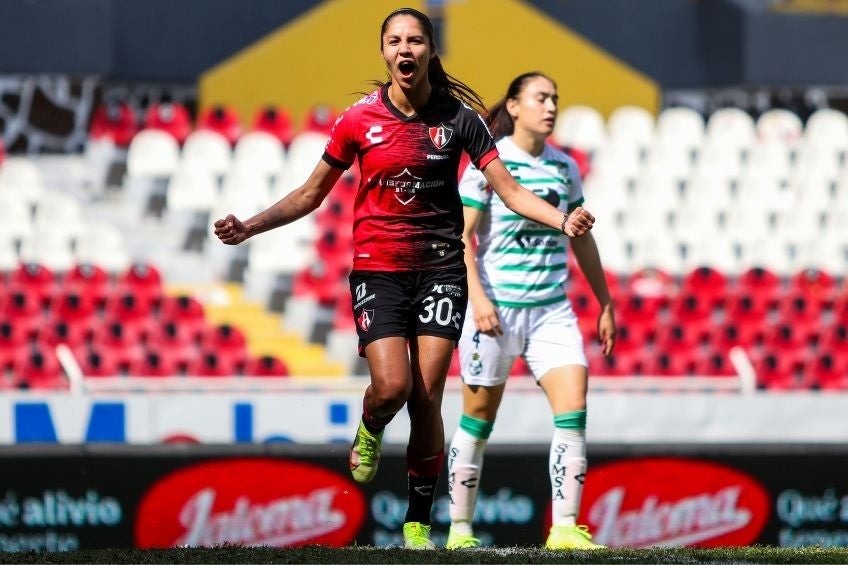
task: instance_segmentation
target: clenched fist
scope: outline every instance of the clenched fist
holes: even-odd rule
[[[563,224],[562,229],[563,233],[569,237],[578,237],[591,230],[595,219],[588,211],[581,207],[578,207],[569,214]]]
[[[247,232],[243,223],[232,214],[229,214],[226,218],[218,220],[214,222],[214,234],[224,243],[230,245],[237,245],[247,239]]]

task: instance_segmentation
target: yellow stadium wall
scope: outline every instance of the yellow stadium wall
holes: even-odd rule
[[[327,103],[341,110],[358,99],[358,93],[372,89],[367,81],[385,78],[385,67],[379,52],[379,27],[384,17],[399,5],[395,0],[329,0],[201,75],[199,87],[200,107],[221,103],[234,106],[246,123],[257,110],[270,103],[287,107],[298,126],[310,107],[317,103]],[[466,0],[446,4],[445,52],[443,63],[447,71],[472,86],[489,105],[499,100],[513,76],[529,70],[542,70],[558,82],[562,108],[576,104],[590,105],[606,116],[621,105],[637,105],[656,113],[661,93],[656,83],[568,29],[518,0]],[[404,4],[423,10],[423,0],[412,0]]]

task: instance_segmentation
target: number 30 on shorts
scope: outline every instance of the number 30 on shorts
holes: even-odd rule
[[[456,329],[460,329],[462,312],[454,312],[454,308],[452,300],[448,297],[442,297],[437,300],[431,295],[425,298],[423,302],[424,306],[424,312],[419,315],[419,320],[423,323],[428,323],[435,319],[438,324],[442,326],[447,326],[452,323]]]

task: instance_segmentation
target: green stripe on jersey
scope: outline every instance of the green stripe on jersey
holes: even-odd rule
[[[508,265],[496,266],[496,270],[505,271],[532,272],[549,272],[562,271],[566,270],[567,266],[565,263],[560,264],[550,265]]]
[[[514,161],[508,160],[503,160],[502,162],[505,166],[509,167],[520,168],[527,168],[531,167],[531,164],[523,162]]]
[[[565,301],[566,297],[563,293],[563,295],[537,301],[530,301],[526,302],[520,301],[493,300],[492,302],[497,305],[500,306],[516,308],[525,308],[545,306]]]
[[[504,236],[512,236],[517,234],[526,235],[535,235],[558,236],[562,235],[559,231],[548,227],[539,227],[537,228],[512,228],[504,230],[500,233]]]
[[[490,252],[504,254],[510,254],[547,255],[559,253],[564,253],[565,251],[564,247],[559,246],[554,248],[539,248],[525,249],[518,247],[512,247],[500,249],[494,249]]]
[[[461,200],[463,205],[469,207],[481,210],[485,208],[485,204],[462,195]]]
[[[562,287],[562,282],[558,281],[550,283],[504,283],[493,285],[493,288],[505,290],[525,290],[529,291],[540,290],[548,290],[560,287]]]
[[[518,183],[523,185],[530,184],[554,184],[563,185],[563,180],[553,177],[529,178],[515,177],[515,179]]]

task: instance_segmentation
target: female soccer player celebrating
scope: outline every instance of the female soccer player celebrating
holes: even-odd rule
[[[567,215],[517,184],[503,165],[485,124],[469,103],[482,107],[479,97],[471,89],[445,72],[435,51],[432,22],[420,12],[406,7],[388,14],[381,27],[381,52],[391,79],[345,111],[335,123],[323,157],[305,183],[277,203],[243,222],[231,215],[215,222],[215,234],[226,244],[238,244],[249,237],[290,223],[317,209],[341,175],[358,158],[362,178],[354,203],[354,261],[350,281],[360,354],[368,360],[371,381],[364,394],[362,418],[350,451],[350,469],[355,480],[366,484],[376,475],[384,429],[406,403],[411,426],[407,455],[409,505],[403,530],[406,548],[430,548],[430,517],[435,487],[444,459],[444,434],[441,405],[446,376],[460,332],[467,304],[467,285],[462,242],[462,205],[457,188],[457,172],[462,149],[469,153],[474,164],[512,210],[574,238],[590,230],[595,218],[579,207]]]
[[[463,383],[463,414],[449,450],[450,527],[447,548],[479,547],[480,543],[471,530],[486,443],[491,433],[510,369],[518,356],[523,356],[552,407],[555,429],[550,451],[549,470],[552,487],[553,526],[545,544],[550,549],[595,548],[586,527],[575,525],[586,467],[584,434],[586,418],[587,363],[577,321],[563,288],[568,276],[566,248],[559,232],[511,213],[501,195],[490,193],[488,175],[471,165],[460,182],[460,192],[465,208],[464,240],[470,303],[459,345]],[[565,212],[576,211],[583,201],[581,182],[575,161],[546,143],[554,128],[558,100],[555,82],[540,73],[525,73],[512,80],[504,100],[491,110],[488,121],[502,159],[516,180]],[[598,251],[591,232],[570,240],[571,247],[602,308],[598,326],[605,354],[610,355],[614,345],[615,325],[612,306]],[[476,254],[470,241],[477,232]]]

